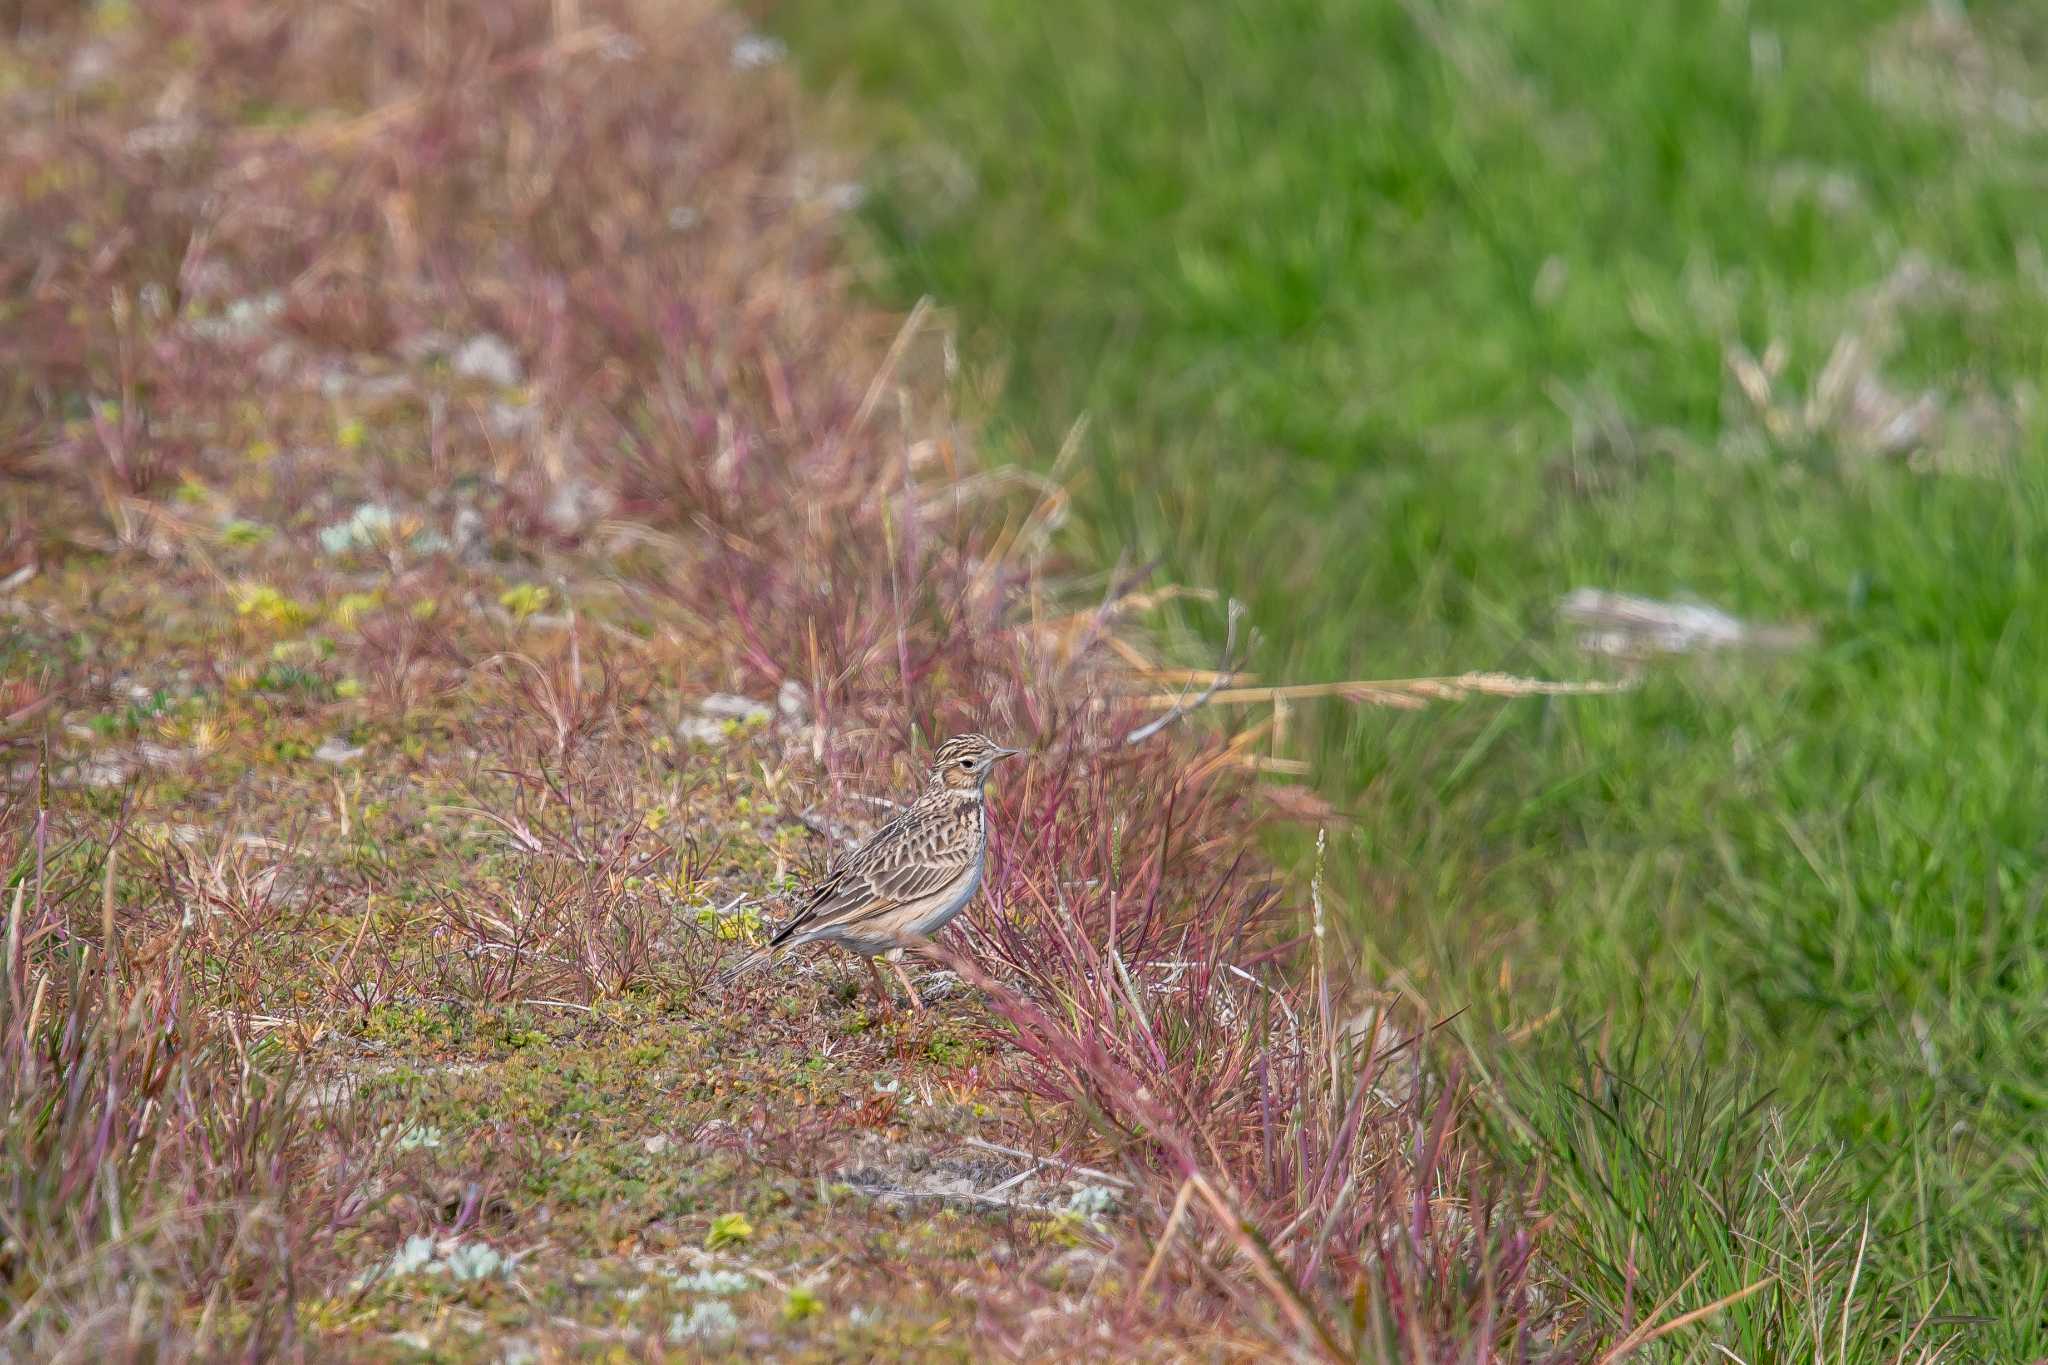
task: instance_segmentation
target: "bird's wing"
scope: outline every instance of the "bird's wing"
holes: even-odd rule
[[[971,868],[977,848],[966,840],[932,839],[907,842],[900,838],[872,839],[814,888],[806,907],[775,933],[773,945],[828,926],[853,924],[934,895],[960,879]]]
[[[896,831],[910,816],[906,808],[873,831],[842,858],[839,864],[804,892],[804,902],[797,912],[771,935],[769,946],[775,947],[831,918],[834,907],[861,895],[867,883],[862,868],[874,859],[877,851],[894,837]]]

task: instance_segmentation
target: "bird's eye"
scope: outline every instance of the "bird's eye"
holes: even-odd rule
[[[963,768],[970,768],[974,765],[971,757],[964,756],[958,761]]]

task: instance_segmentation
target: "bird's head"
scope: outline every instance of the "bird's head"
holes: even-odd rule
[[[1018,754],[1021,750],[1002,747],[980,734],[964,734],[947,739],[934,754],[929,786],[960,792],[979,792],[994,765],[1004,758]]]

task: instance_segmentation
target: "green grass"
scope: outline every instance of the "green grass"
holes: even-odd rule
[[[1338,858],[1373,950],[1473,1012],[1474,1035],[1565,1007],[1549,1038],[1500,1061],[1506,1146],[1546,1156],[1576,1231],[1563,1269],[1596,1304],[1640,1242],[1637,1313],[1704,1264],[1682,1307],[1723,1295],[1871,1217],[1862,1254],[1828,1259],[1830,1313],[1800,1316],[1782,1287],[1728,1315],[1731,1350],[1878,1359],[1928,1310],[1969,1355],[2015,1360],[2045,1353],[2048,1028],[2048,686],[2048,475],[2037,393],[2048,371],[2039,171],[2048,143],[2048,17],[2035,5],[1990,2],[1955,20],[1898,0],[1700,4],[1692,0],[1266,0],[1259,4],[794,0],[776,15],[814,83],[842,86],[873,156],[867,212],[900,298],[929,290],[967,320],[971,355],[1009,368],[999,440],[1048,453],[1077,412],[1094,416],[1083,520],[1104,563],[1128,546],[1246,599],[1267,642],[1253,667],[1291,681],[1501,667],[1571,676],[1595,670],[1551,619],[1557,597],[1578,585],[1703,598],[1752,619],[1811,621],[1818,643],[1788,657],[1678,661],[1627,697],[1312,717],[1318,774],[1357,811]],[[1862,327],[1892,391],[1935,390],[1954,416],[1914,459],[1871,455],[1845,424],[1797,420],[1840,336]],[[1653,1173],[1697,1167],[1701,1189],[1771,1181],[1773,1213],[1699,1210],[1614,1174],[1607,1142]],[[1775,424],[1740,394],[1724,354],[1784,349]],[[1585,1068],[1643,1098],[1644,1111],[1599,1105]],[[1684,1144],[1636,1140],[1645,1117],[1691,1128]],[[1632,1053],[1576,1038],[1610,1024],[1644,1040]],[[1934,262],[1934,285],[1878,295]]]

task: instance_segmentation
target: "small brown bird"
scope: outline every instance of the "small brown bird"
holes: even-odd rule
[[[862,954],[877,990],[888,999],[874,959],[886,959],[918,1010],[924,1005],[900,964],[905,949],[939,931],[966,907],[980,884],[986,855],[986,782],[996,762],[1022,751],[1003,747],[977,733],[948,738],[938,749],[924,787],[917,800],[873,834],[803,894],[801,909],[775,933],[768,946],[746,959],[727,976],[728,981],[769,962],[790,949],[821,940]]]

